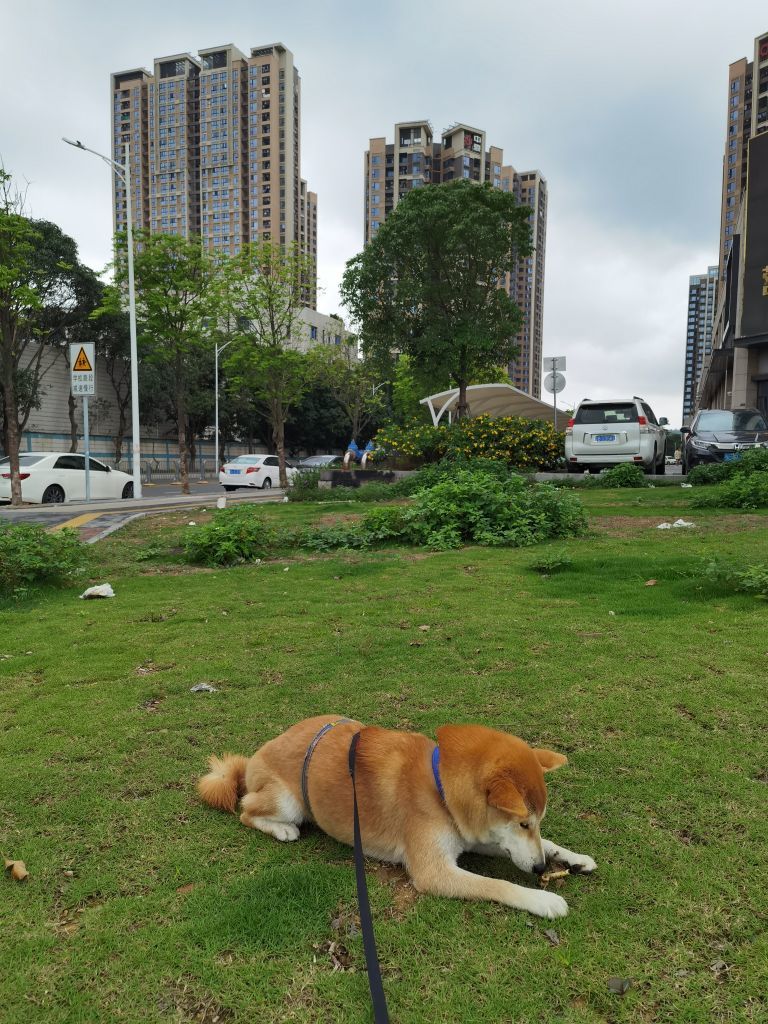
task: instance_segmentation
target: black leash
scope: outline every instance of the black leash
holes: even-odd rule
[[[354,851],[357,892],[364,949],[375,1024],[389,1024],[389,1018],[381,975],[369,902],[361,837],[355,779],[355,761],[360,732],[356,732],[352,739],[349,751],[349,769],[352,781],[353,789]]]

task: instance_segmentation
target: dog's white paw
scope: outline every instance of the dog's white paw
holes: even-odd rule
[[[568,862],[569,867],[576,873],[589,873],[593,872],[597,869],[597,865],[594,859],[586,855],[581,855],[575,854],[569,857]]]
[[[554,893],[542,891],[529,890],[530,896],[526,901],[524,909],[535,915],[549,919],[554,919],[566,916],[568,912],[568,905],[565,899]]]
[[[293,824],[283,823],[275,823],[273,829],[272,834],[277,839],[285,842],[298,840],[300,835],[299,828]]]

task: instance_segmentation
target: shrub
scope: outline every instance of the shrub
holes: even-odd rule
[[[250,505],[240,505],[216,511],[211,521],[193,529],[189,528],[184,540],[185,557],[191,562],[209,565],[231,565],[264,557],[277,540],[276,530],[268,525],[259,510]]]
[[[318,500],[319,484],[321,469],[308,469],[295,473],[292,486],[288,489],[287,494],[289,502],[296,502],[313,501]]]
[[[506,480],[512,475],[520,475],[517,471],[503,462],[482,457],[471,458],[461,454],[449,454],[437,463],[426,465],[415,473],[396,481],[392,486],[393,496],[410,496],[417,491],[434,485],[454,476],[458,469],[483,473],[501,480]]]
[[[70,580],[84,570],[88,562],[88,550],[74,531],[66,530],[49,534],[41,525],[0,523],[0,594],[22,598],[41,585],[60,585]]]
[[[430,488],[419,491],[414,495],[412,505],[402,510],[406,540],[438,550],[460,547],[462,543],[521,546],[556,536],[566,536],[582,533],[586,528],[586,518],[580,502],[574,494],[557,490],[547,485],[528,486],[520,476],[510,476],[505,482],[486,474],[459,470],[450,477]]]
[[[699,486],[711,485],[723,482],[731,477],[736,463],[724,463],[702,464],[691,469],[687,475],[687,481],[692,484]]]
[[[768,472],[768,449],[764,448],[753,448],[743,452],[738,460],[727,464],[732,467],[734,475],[749,475],[761,472]]]
[[[692,500],[693,507],[702,508],[727,508],[754,509],[768,507],[768,471],[758,471],[745,474],[734,474],[729,480],[705,493],[695,494]]]
[[[557,468],[564,456],[564,434],[555,431],[553,425],[546,421],[534,421],[519,417],[500,417],[481,416],[435,427],[420,422],[403,427],[389,426],[381,429],[373,439],[380,456],[399,456],[407,459],[429,463],[438,461],[446,456],[488,459],[527,470]]]
[[[547,554],[533,562],[529,563],[528,568],[543,575],[550,575],[564,571],[570,568],[573,564],[573,559],[566,553],[561,551]]]
[[[326,552],[341,549],[359,549],[367,546],[367,541],[360,530],[357,523],[332,526],[307,526],[281,533],[278,539],[280,546],[290,546],[305,550],[320,552]]]
[[[736,569],[733,575],[733,582],[736,590],[762,597],[768,597],[768,565],[761,564],[747,566],[742,569]]]
[[[756,448],[744,451],[738,460],[720,463],[702,464],[693,468],[687,475],[688,482],[699,486],[723,483],[738,476],[749,476],[756,473],[768,472],[768,448]]]
[[[696,577],[714,585],[729,587],[738,592],[746,593],[761,597],[768,597],[768,565],[762,564],[754,564],[743,567],[720,559],[715,559],[705,562],[692,574]]]
[[[645,487],[649,484],[645,474],[641,467],[631,463],[622,463],[612,467],[599,476],[597,486],[612,488],[632,488]]]
[[[360,524],[360,531],[370,545],[403,541],[407,536],[407,527],[405,517],[406,510],[403,506],[389,505],[366,512]]]

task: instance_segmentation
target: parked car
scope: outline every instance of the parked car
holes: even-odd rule
[[[666,419],[658,420],[647,402],[638,396],[626,399],[592,401],[586,398],[579,404],[565,431],[565,456],[569,472],[595,472],[622,463],[632,463],[642,466],[648,474],[665,473]]]
[[[341,468],[343,465],[343,457],[338,455],[326,454],[321,454],[308,457],[299,461],[296,465],[296,470],[317,469],[328,469]]]
[[[753,407],[734,410],[704,409],[699,411],[689,427],[682,428],[683,439],[682,458],[683,473],[686,473],[697,465],[734,461],[740,458],[742,452],[753,448],[768,447],[768,424],[762,413]]]
[[[279,484],[279,461],[277,455],[263,455],[250,454],[238,456],[221,467],[219,475],[219,482],[223,485],[225,490],[230,491],[240,488],[251,488],[268,489]],[[285,471],[290,485],[297,470],[287,463]]]
[[[86,495],[85,455],[73,453],[26,453],[19,456],[22,500],[31,503],[55,503],[84,500]],[[100,460],[89,458],[91,497],[95,499],[127,499],[133,497],[133,478],[125,473],[112,468]],[[0,501],[10,501],[11,495],[10,459],[6,457],[0,460]]]

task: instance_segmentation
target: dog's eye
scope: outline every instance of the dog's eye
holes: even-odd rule
[[[529,823],[525,822],[520,822],[520,827],[526,830],[528,830],[530,826],[529,827]]]

